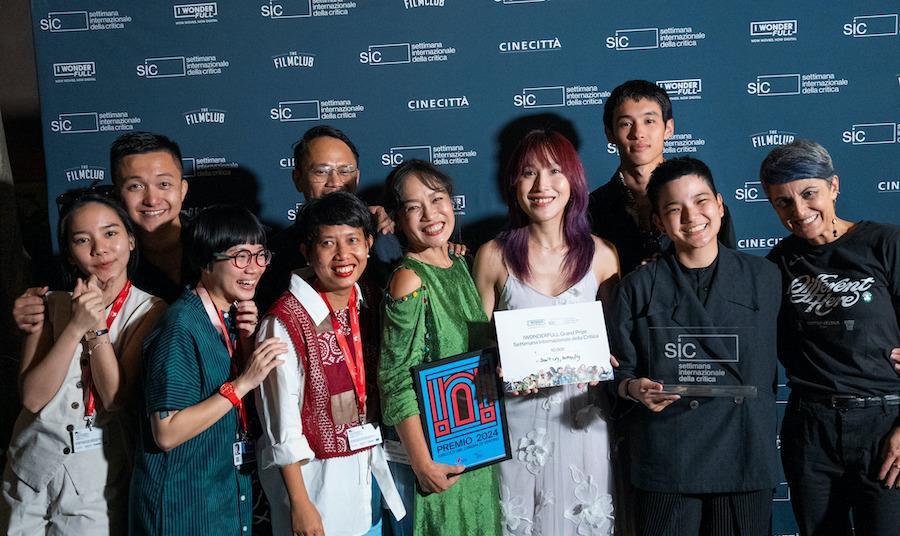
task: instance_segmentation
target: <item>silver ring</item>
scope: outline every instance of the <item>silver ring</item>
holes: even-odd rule
[[[897,469],[900,469],[900,463],[896,464],[893,466]]]

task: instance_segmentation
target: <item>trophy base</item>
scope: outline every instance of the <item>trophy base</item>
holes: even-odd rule
[[[757,395],[757,386],[737,386],[695,385],[664,385],[662,394],[675,394],[688,397],[730,397],[755,398]]]

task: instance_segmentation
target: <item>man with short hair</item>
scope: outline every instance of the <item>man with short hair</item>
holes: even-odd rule
[[[317,125],[306,131],[303,136],[294,146],[294,166],[292,177],[295,187],[308,201],[335,191],[356,192],[361,173],[358,167],[359,152],[344,132],[329,125]],[[268,245],[275,255],[263,278],[256,299],[263,312],[283,292],[288,288],[291,271],[304,266],[307,262],[299,250],[300,232],[296,222],[271,238]],[[379,289],[384,287],[393,267],[403,254],[399,242],[393,233],[394,224],[381,206],[370,206],[378,231],[370,253],[371,257],[364,278],[378,284]]]
[[[668,247],[670,242],[651,222],[651,208],[645,192],[652,172],[664,159],[665,141],[675,133],[671,102],[666,92],[656,84],[643,80],[630,80],[616,87],[611,93],[604,106],[603,120],[606,139],[617,146],[620,162],[619,167],[608,183],[594,190],[590,196],[589,213],[592,219],[592,233],[613,243],[618,250],[622,276],[632,271],[644,261],[655,256]],[[734,232],[727,206],[718,238],[725,245],[733,249],[735,245]]]
[[[134,224],[139,246],[138,264],[131,278],[135,286],[170,303],[181,294],[184,275],[181,240],[182,217],[180,213],[189,186],[182,173],[181,151],[177,144],[166,136],[148,132],[131,132],[122,135],[114,141],[110,149],[110,170],[115,191]],[[14,303],[13,316],[18,328],[26,333],[37,332],[44,320],[44,308],[43,297],[49,287],[34,287],[26,290]]]

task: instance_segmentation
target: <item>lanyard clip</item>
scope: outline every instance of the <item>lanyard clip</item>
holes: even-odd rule
[[[94,421],[95,421],[95,417],[92,413],[92,415],[86,415],[84,418],[84,422],[85,420],[88,429],[93,429]]]

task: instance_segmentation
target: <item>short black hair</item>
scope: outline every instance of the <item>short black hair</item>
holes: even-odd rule
[[[428,187],[437,191],[446,191],[449,196],[453,194],[453,183],[451,177],[429,162],[423,160],[411,159],[404,162],[396,167],[387,177],[384,202],[385,209],[392,218],[403,204],[402,190],[405,179],[411,175],[415,175]]]
[[[320,235],[320,227],[325,226],[345,225],[361,229],[366,237],[374,237],[375,229],[372,216],[364,202],[354,195],[344,191],[336,191],[310,201],[305,204],[298,215],[297,222],[297,228],[301,230],[300,243],[309,246],[316,242]]]
[[[659,208],[658,204],[661,190],[665,184],[687,175],[696,175],[708,184],[713,194],[718,194],[711,171],[705,163],[698,159],[690,157],[679,157],[662,162],[653,171],[647,187],[647,194],[653,213],[659,214]]]
[[[113,184],[118,185],[120,180],[119,168],[123,159],[128,156],[162,151],[170,154],[178,167],[179,171],[183,171],[182,166],[182,154],[178,145],[171,139],[161,134],[140,131],[127,133],[120,136],[113,142],[110,148],[110,168]]]
[[[615,111],[625,100],[635,100],[647,99],[657,102],[661,109],[663,122],[666,122],[673,118],[671,101],[666,91],[656,84],[645,80],[629,80],[614,88],[604,105],[603,122],[606,129],[612,131]]]
[[[311,142],[320,137],[330,137],[335,138],[345,143],[349,147],[358,165],[359,157],[359,152],[347,135],[342,131],[330,125],[317,125],[306,131],[301,139],[296,142],[293,147],[294,167],[297,170],[305,170],[306,166],[306,160],[309,154],[309,146]]]
[[[233,205],[213,205],[202,210],[188,222],[182,233],[183,253],[187,259],[191,272],[187,280],[192,283],[199,281],[200,271],[208,267],[215,259],[215,253],[221,253],[236,245],[243,244],[259,244],[265,246],[266,236],[264,228],[255,216],[246,208]]]
[[[134,227],[124,208],[116,199],[96,192],[89,188],[68,190],[64,195],[72,200],[61,206],[59,216],[57,231],[57,239],[61,258],[68,261],[72,256],[70,245],[71,221],[74,213],[78,210],[91,203],[100,204],[112,210],[121,221],[122,225],[128,236],[134,239],[135,235]],[[137,248],[131,251],[127,268],[129,275],[133,274],[137,261]],[[64,276],[66,284],[74,282],[74,275],[64,271]]]

